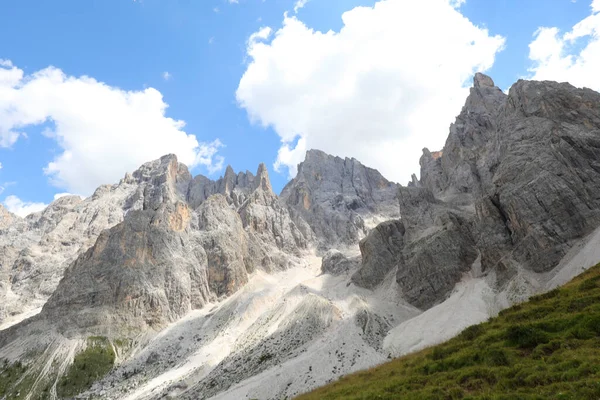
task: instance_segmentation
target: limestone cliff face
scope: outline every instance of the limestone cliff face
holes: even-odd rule
[[[135,192],[137,185],[133,182],[122,181],[115,185],[106,185],[99,187],[93,195],[84,200],[77,196],[68,196],[57,199],[44,210],[23,218],[12,216],[0,215],[0,323],[5,319],[43,305],[56,288],[67,266],[93,245],[95,241],[103,230],[111,227],[122,221],[126,210],[126,201]]]
[[[425,309],[445,298],[464,274],[479,258],[483,272],[494,272],[500,286],[521,269],[542,272],[552,269],[565,254],[575,240],[581,238],[600,225],[600,94],[586,89],[577,89],[567,83],[519,81],[505,95],[488,76],[476,74],[471,92],[461,113],[451,127],[443,152],[433,153],[425,149],[421,158],[421,179],[399,189],[400,208],[403,230],[402,239],[395,239],[395,251],[401,255],[379,264],[379,268],[373,268],[369,260],[372,256],[369,251],[363,253],[363,267],[359,274],[369,281],[380,282],[381,270],[387,271],[397,267],[397,281],[405,298],[415,305]],[[383,240],[375,236],[366,238],[360,248],[375,248],[387,255],[386,246],[375,245]],[[395,230],[386,237],[393,238],[399,236]]]
[[[299,164],[297,176],[285,186],[281,194],[281,198],[292,212],[292,217],[304,231],[305,236],[314,236],[320,248],[326,250],[337,245],[352,245],[365,236],[374,223],[372,222],[398,217],[397,192],[398,185],[387,180],[376,170],[365,167],[355,159],[334,157],[318,150],[308,150],[305,161]]]
[[[185,165],[178,163],[176,156],[170,155],[144,165],[125,180],[138,186],[126,203],[124,221],[100,234],[95,244],[66,270],[64,277],[42,310],[40,318],[61,322],[59,328],[65,331],[72,330],[105,335],[137,333],[150,329],[159,329],[194,309],[202,308],[206,303],[233,294],[248,281],[248,274],[259,268],[268,271],[288,268],[307,246],[307,242],[273,192],[265,166],[260,165],[256,176],[246,182],[228,171],[222,179],[206,186],[219,189],[201,201],[193,194],[200,179],[192,178]]]

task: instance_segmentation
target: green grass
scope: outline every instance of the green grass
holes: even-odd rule
[[[114,351],[108,339],[104,337],[89,337],[86,349],[75,356],[74,361],[65,375],[59,381],[57,387],[57,393],[60,398],[68,398],[76,395],[91,387],[94,382],[103,377],[113,368],[115,357]]]
[[[20,386],[27,381],[25,374],[28,369],[28,367],[19,362],[12,364],[5,360],[1,360],[0,367],[0,398],[6,397],[9,398],[20,398],[21,394]],[[25,391],[22,392],[23,396],[26,395]]]
[[[528,302],[513,306],[485,323],[467,328],[455,338],[443,344],[392,361],[369,370],[359,372],[342,378],[336,382],[299,397],[298,400],[356,399],[451,400],[458,399],[515,400],[525,399],[600,400],[600,265],[597,265],[561,288],[531,298]]]

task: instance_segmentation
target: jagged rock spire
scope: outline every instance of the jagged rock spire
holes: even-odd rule
[[[255,187],[256,189],[260,188],[265,191],[272,192],[272,188],[266,166],[264,163],[260,163],[257,172],[255,182]]]
[[[474,86],[475,87],[479,88],[480,87],[495,87],[494,80],[493,82],[492,78],[480,72],[477,72],[474,76],[473,82]]]

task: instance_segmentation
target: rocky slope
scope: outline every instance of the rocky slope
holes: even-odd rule
[[[264,164],[255,173],[236,173],[229,167],[216,182],[200,175],[195,177],[172,154],[145,164],[118,184],[99,188],[89,200],[72,197],[57,200],[41,213],[21,219],[0,208],[1,280],[6,298],[15,299],[4,313],[19,313],[14,307],[22,298],[27,308],[44,305],[39,314],[9,328],[0,328],[0,358],[21,375],[3,395],[8,396],[21,391],[50,398],[61,398],[61,387],[70,387],[69,377],[85,375],[81,358],[94,350],[89,343],[109,343],[116,365],[102,380],[82,388],[85,398],[119,399],[190,398],[279,398],[293,396],[350,372],[381,363],[389,357],[418,350],[454,336],[467,326],[487,319],[509,305],[563,283],[600,259],[600,94],[565,84],[519,81],[505,94],[487,77],[477,73],[467,103],[453,125],[443,151],[423,151],[420,176],[405,187],[390,182],[354,159],[342,159],[312,149],[279,198],[273,193]]]
[[[522,272],[544,273],[554,268],[575,242],[593,231],[600,222],[600,94],[587,89],[577,89],[566,83],[518,81],[505,95],[488,76],[477,74],[465,106],[453,125],[443,151],[434,154],[425,149],[421,158],[421,177],[399,191],[401,220],[393,230],[382,225],[361,244],[363,250],[363,265],[353,280],[367,287],[381,281],[386,272],[397,268],[396,280],[405,298],[417,307],[428,308],[446,299],[456,285],[477,259],[483,274],[495,273],[494,287],[499,290]]]

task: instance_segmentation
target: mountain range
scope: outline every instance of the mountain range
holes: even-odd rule
[[[0,357],[6,384],[0,387],[0,398],[49,398],[148,399],[171,398],[272,399],[289,398],[353,372],[452,338],[466,328],[498,314],[503,309],[561,285],[600,261],[600,94],[563,83],[519,80],[504,94],[488,76],[477,73],[463,109],[451,127],[442,151],[423,150],[420,175],[404,186],[390,181],[355,159],[332,156],[318,150],[309,150],[297,173],[278,196],[273,192],[265,164],[259,165],[256,174],[226,169],[224,176],[215,181],[201,175],[195,176],[172,154],[147,163],[115,184],[101,186],[87,199],[69,195],[52,202],[44,211],[21,218],[0,207]],[[89,367],[100,360],[109,366],[102,371]]]

